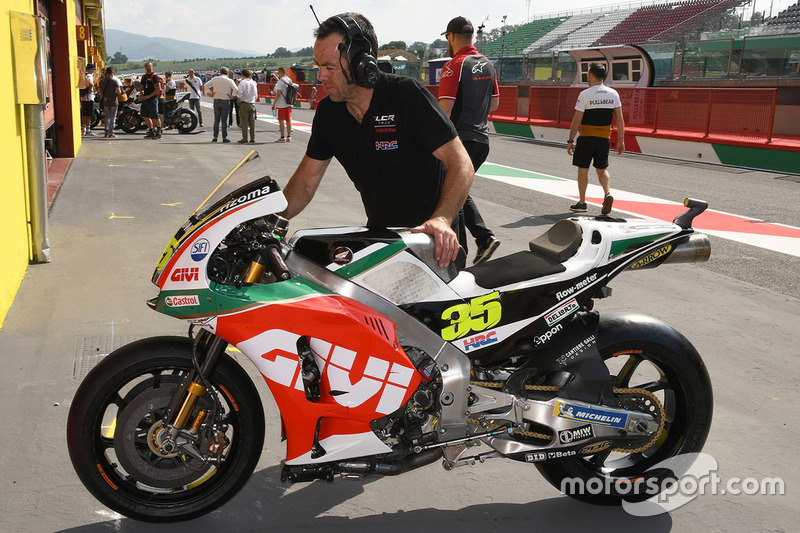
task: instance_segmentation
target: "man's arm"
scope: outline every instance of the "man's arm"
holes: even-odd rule
[[[435,245],[435,256],[440,266],[445,267],[457,258],[459,247],[458,239],[451,226],[458,215],[463,206],[473,181],[474,171],[471,161],[459,138],[456,137],[433,152],[433,155],[443,162],[447,170],[441,196],[438,204],[430,219],[411,231],[416,232],[423,232],[433,236]]]
[[[571,123],[570,128],[569,139],[574,140],[580,126],[584,112],[576,110]],[[567,148],[568,155],[572,155],[574,151],[574,143],[568,143]]]
[[[493,96],[491,102],[490,109],[490,113],[496,111],[499,106],[499,96]]]
[[[284,195],[288,203],[287,209],[282,214],[285,218],[290,219],[300,213],[308,204],[314,196],[329,164],[332,159],[322,160],[316,160],[305,155],[298,166],[296,170],[283,190]]]
[[[455,101],[452,99],[446,98],[442,98],[438,100],[438,101],[442,108],[445,114],[449,117],[451,116],[452,109],[454,105]]]
[[[623,115],[622,111],[622,107],[618,107],[614,109],[614,116],[616,121],[617,131],[617,151],[619,155],[623,154],[625,150],[624,135],[625,127]]]

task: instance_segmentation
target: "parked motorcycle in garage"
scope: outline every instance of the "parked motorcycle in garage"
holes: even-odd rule
[[[247,482],[262,454],[266,419],[259,394],[246,371],[225,350],[234,345],[262,373],[282,415],[270,423],[270,431],[279,432],[287,443],[280,478],[292,482],[372,475],[394,476],[439,460],[446,471],[502,457],[535,466],[549,483],[573,497],[600,505],[645,500],[670,488],[683,473],[669,461],[702,449],[712,421],[713,397],[709,375],[699,353],[681,333],[656,319],[633,312],[599,313],[593,304],[611,295],[608,283],[620,273],[709,259],[709,239],[692,228],[692,221],[708,204],[693,199],[673,222],[580,216],[558,221],[525,250],[459,271],[455,266],[439,268],[430,236],[401,229],[331,228],[300,230],[286,241],[287,221],[279,216],[288,203],[254,151],[249,153],[180,227],[160,257],[152,279],[160,292],[148,302],[150,309],[191,323],[189,337],[152,337],[120,347],[95,366],[80,385],[69,411],[67,440],[71,462],[84,485],[102,503],[127,517],[154,522],[185,520],[207,513],[225,503]],[[580,491],[578,482],[602,490]]]

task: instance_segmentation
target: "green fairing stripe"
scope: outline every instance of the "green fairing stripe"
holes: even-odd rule
[[[523,178],[541,179],[546,180],[563,181],[563,179],[551,176],[547,176],[534,172],[513,168],[498,165],[489,163],[483,163],[476,173],[481,174],[481,173],[488,174],[495,176],[501,176]]]
[[[656,235],[646,236],[616,241],[612,242],[609,258],[612,258],[626,251],[631,245],[650,242],[667,235],[667,233],[663,233]]]
[[[159,296],[157,311],[167,315],[182,318],[217,315],[240,310],[265,303],[291,300],[317,294],[332,294],[328,290],[301,278],[294,279],[282,282],[238,288],[211,283],[212,290],[193,290],[163,291]],[[199,306],[190,306],[170,307],[166,303],[168,297],[192,296],[198,296]]]
[[[336,273],[345,278],[350,279],[366,271],[383,262],[406,249],[405,241],[399,240],[380,249],[337,270]]]

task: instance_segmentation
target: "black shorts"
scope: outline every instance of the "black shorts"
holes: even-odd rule
[[[164,110],[165,100],[162,98],[158,98],[158,113],[159,115],[164,114]]]
[[[576,145],[573,154],[573,165],[582,168],[589,168],[593,160],[594,162],[594,167],[598,169],[606,169],[609,165],[609,161],[610,139],[588,136],[579,136],[576,141]]]
[[[80,101],[80,115],[83,117],[92,117],[93,111],[93,107],[94,103],[91,101]]]
[[[149,98],[141,102],[141,113],[143,117],[153,119],[159,119],[157,98]]]

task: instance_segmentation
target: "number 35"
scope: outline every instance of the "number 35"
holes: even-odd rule
[[[496,325],[501,320],[502,306],[498,300],[500,292],[496,291],[489,294],[472,299],[469,303],[455,305],[445,310],[442,314],[442,320],[450,320],[450,325],[442,330],[441,335],[444,340],[449,341],[458,339],[466,335],[471,331],[483,331]]]

